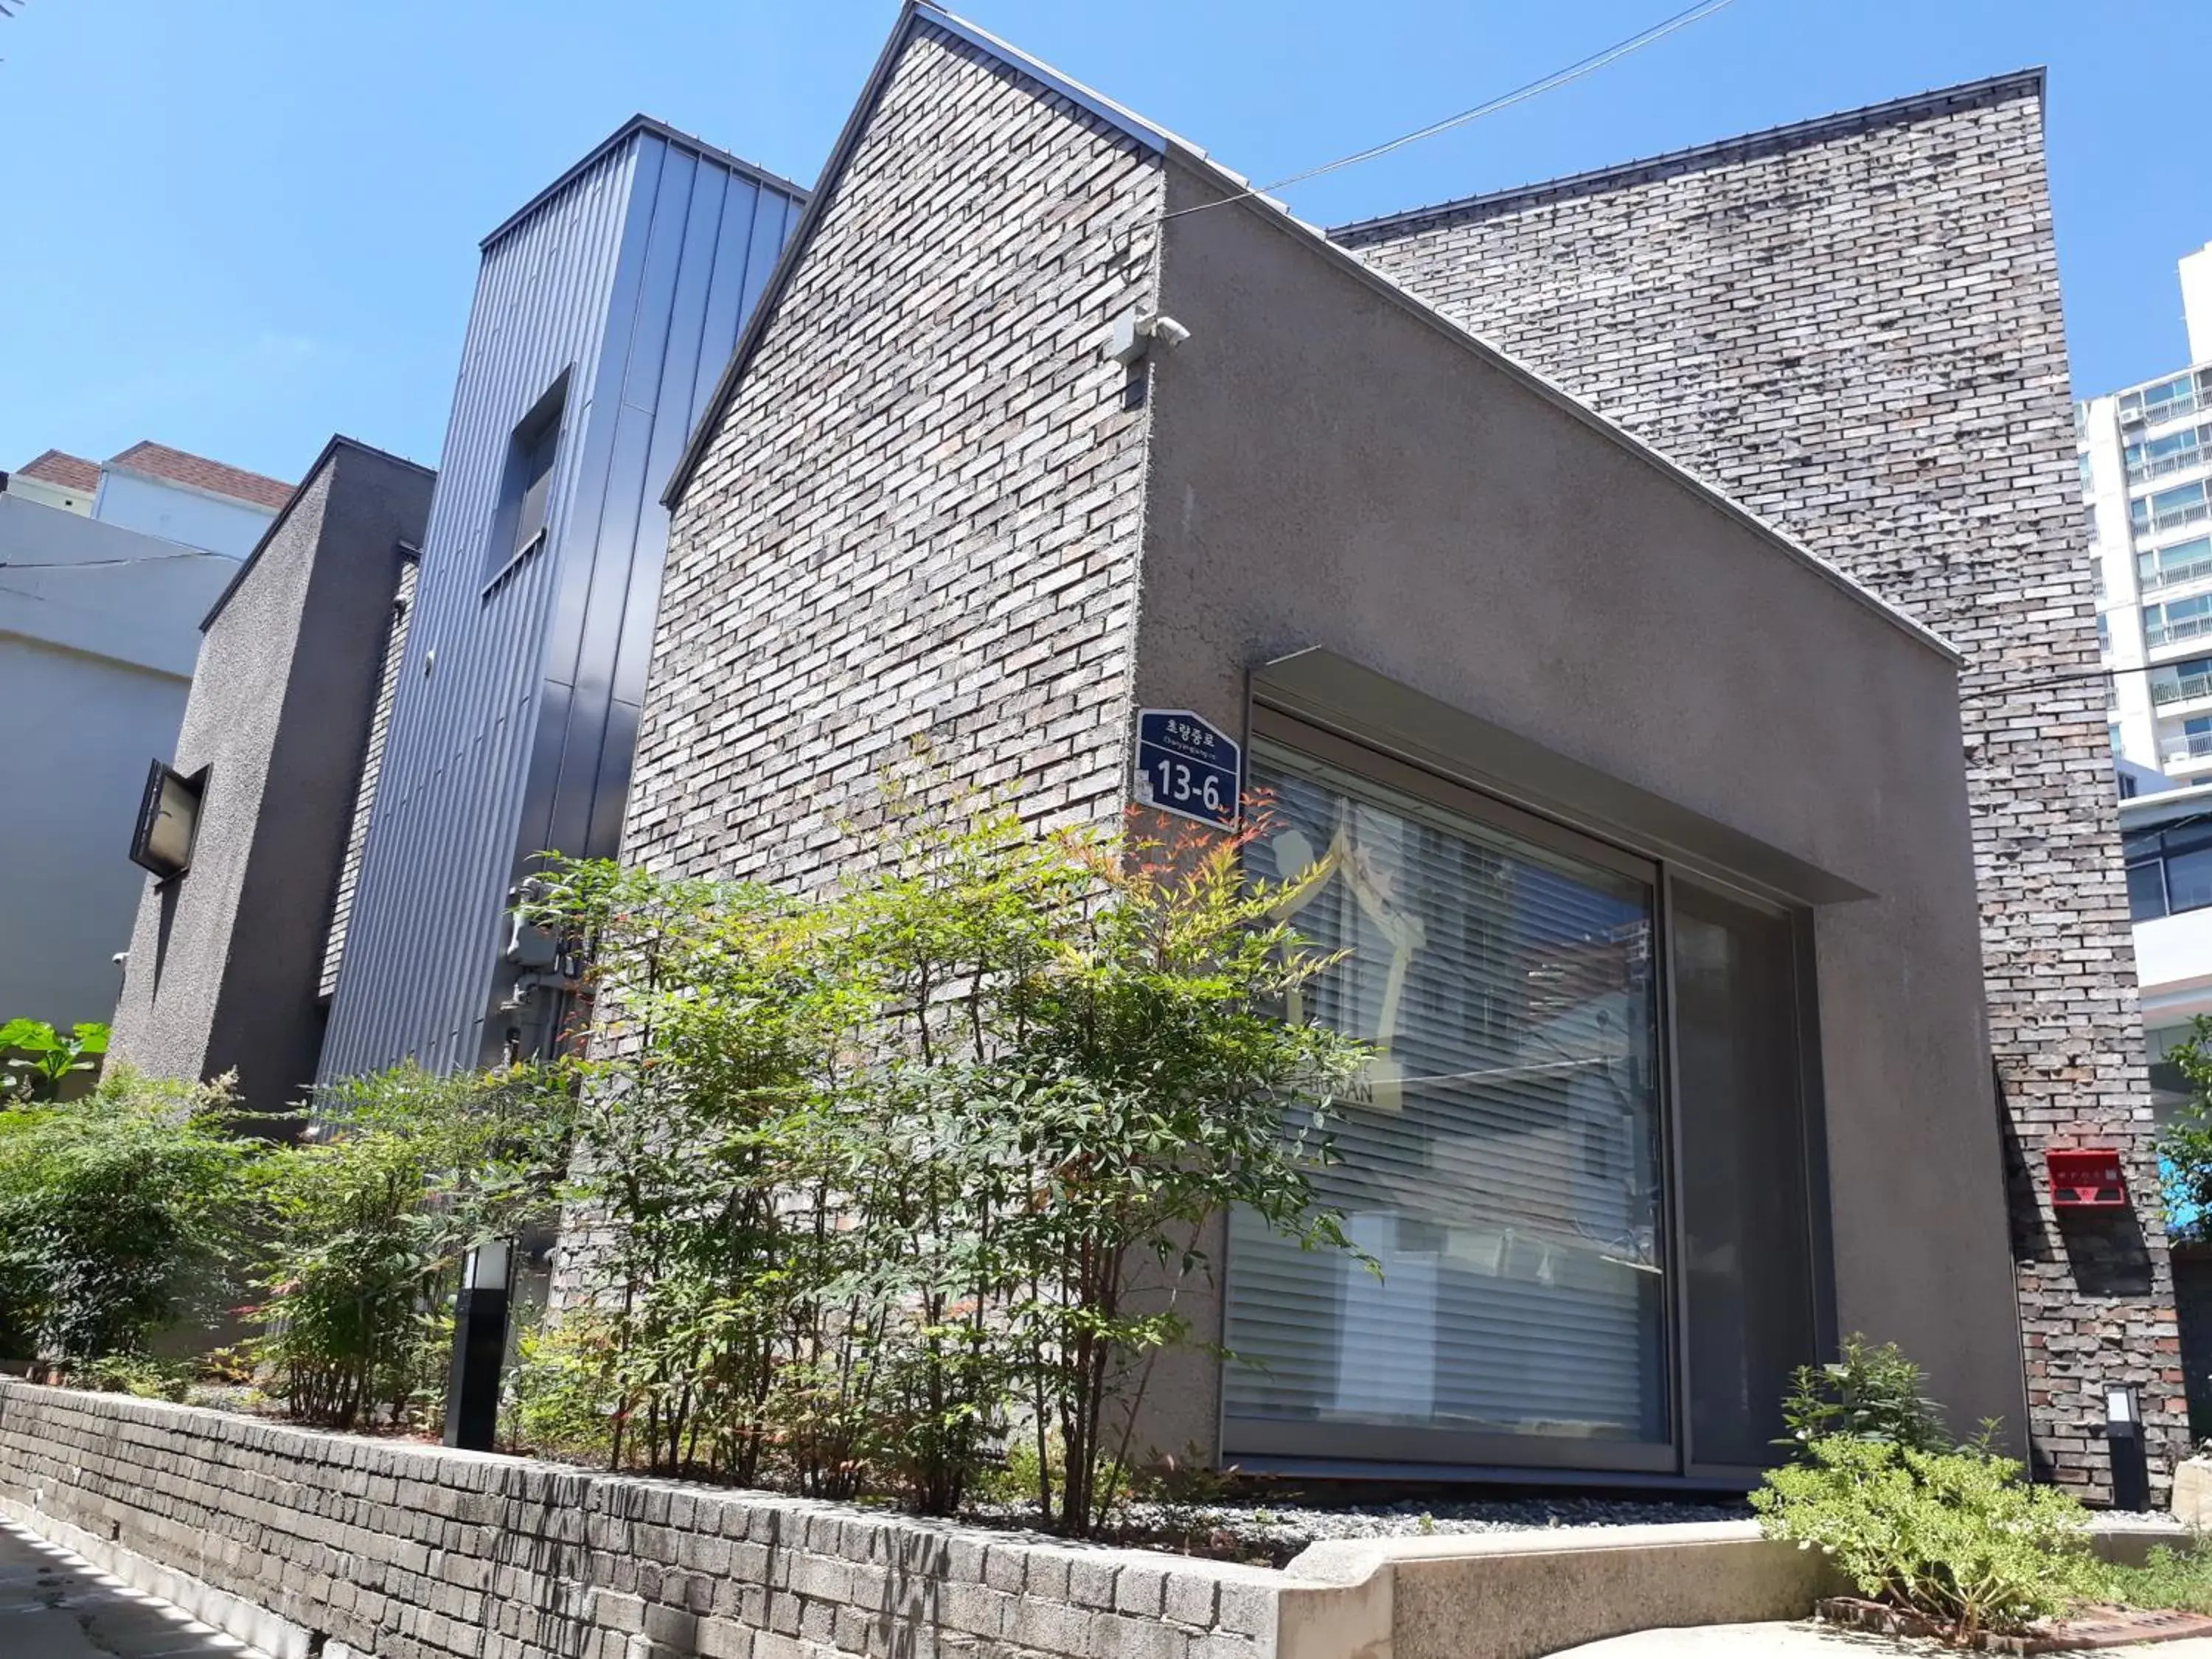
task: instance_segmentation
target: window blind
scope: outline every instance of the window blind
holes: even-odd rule
[[[1370,1040],[1377,1055],[1332,1125],[1334,1159],[1317,1184],[1380,1273],[1358,1261],[1279,1243],[1246,1215],[1232,1218],[1225,1319],[1224,1416],[1235,1421],[1369,1425],[1458,1432],[1663,1443],[1668,1436],[1652,948],[1654,893],[1649,882],[1455,814],[1273,744],[1255,744],[1254,780],[1273,799],[1267,830],[1249,852],[1252,872],[1267,879],[1322,871],[1291,918],[1312,947],[1346,955],[1288,1012]]]

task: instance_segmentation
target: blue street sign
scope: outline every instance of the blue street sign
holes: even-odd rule
[[[1206,720],[1188,710],[1145,710],[1138,712],[1135,799],[1140,804],[1219,828],[1234,828],[1240,817],[1242,787],[1240,745]]]

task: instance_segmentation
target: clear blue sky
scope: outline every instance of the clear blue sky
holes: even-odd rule
[[[0,153],[9,157],[9,204],[0,221],[0,466],[20,465],[48,444],[99,458],[145,436],[291,478],[333,430],[435,462],[482,234],[632,112],[641,109],[802,182],[811,180],[896,12],[890,0],[440,0],[339,6],[250,0],[32,0],[0,27]],[[1736,0],[1731,8],[1586,81],[1394,155],[1285,193],[1304,217],[1336,222],[1601,165],[2038,63],[2050,65],[2050,144],[2058,241],[2077,390],[2102,391],[2179,366],[2185,355],[2173,260],[2212,237],[2212,176],[2201,141],[2199,66],[2212,60],[2212,6],[2204,0]],[[1683,0],[1370,0],[1352,6],[1281,0],[973,0],[957,10],[1265,180],[1462,109],[1586,54],[1676,9]]]

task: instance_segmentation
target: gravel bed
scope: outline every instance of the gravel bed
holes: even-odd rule
[[[1229,1559],[1284,1564],[1311,1543],[1321,1540],[1509,1532],[1607,1526],[1697,1523],[1752,1519],[1753,1512],[1744,1502],[1609,1498],[1563,1495],[1488,1498],[1431,1497],[1373,1504],[1319,1505],[1284,1500],[1222,1499],[1183,1504],[1135,1503],[1125,1511],[1112,1541]],[[970,1518],[992,1525],[1034,1526],[1034,1510],[1026,1506],[978,1505]]]

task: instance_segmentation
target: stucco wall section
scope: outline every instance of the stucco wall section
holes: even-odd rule
[[[252,857],[275,742],[331,483],[327,471],[308,480],[289,509],[283,525],[204,638],[173,764],[187,775],[208,768],[190,871],[167,884],[144,875],[110,1046],[113,1059],[155,1075],[197,1080],[202,1077],[228,960],[240,896]]]
[[[1064,98],[928,26],[906,46],[702,462],[677,510],[624,836],[625,856],[663,870],[810,883],[850,866],[879,809],[878,775],[925,743],[959,782],[1018,788],[1025,811],[1048,823],[1110,813],[1123,786],[1127,635],[1133,617],[1146,416],[1123,407],[1124,372],[1103,355],[1110,321],[1147,290],[1161,182],[1157,158]]]
[[[2127,1376],[2143,1385],[2154,1471],[2187,1448],[2172,1277],[2152,1197],[2157,1185],[2101,684],[2045,681],[2097,668],[2092,569],[2085,552],[2044,152],[2040,79],[2033,74],[1337,234],[1376,266],[1733,493],[1959,646],[1991,1038],[2012,1135],[2014,1244],[2038,1456],[2062,1481],[2094,1493],[2105,1488],[2101,1384]],[[2060,1229],[2048,1204],[2042,1152],[2073,1143],[2123,1147],[2141,1227]]]
[[[809,1500],[638,1480],[398,1441],[332,1436],[163,1403],[0,1382],[0,1509],[50,1531],[57,1522],[197,1579],[306,1632],[303,1650],[337,1659],[934,1659],[987,1653],[1000,1659],[1274,1659],[1279,1601],[1299,1592],[1274,1571],[992,1533]],[[1350,1650],[1313,1646],[1283,1659],[1330,1659]]]
[[[1872,895],[1814,908],[1837,1303],[1843,1320],[1904,1343],[1965,1420],[2021,1415],[2020,1353],[2006,1252],[2002,1150],[1988,1097],[1973,872],[1954,665],[1944,654],[1696,489],[1322,252],[1267,210],[1231,204],[1171,219],[1164,254],[1162,304],[1192,335],[1156,368],[1152,507],[1147,516],[1137,689],[1143,705],[1193,708],[1233,731],[1242,720],[1247,667],[1318,647]],[[1210,1366],[1162,1391],[1185,1413],[1156,1437],[1170,1447],[1212,1419]],[[1653,823],[1584,822],[1581,827],[1663,857]],[[1176,168],[1173,205],[1194,209],[1218,187]],[[1481,782],[1483,757],[1452,757],[1435,730],[1415,735]]]
[[[405,543],[420,540],[433,475],[398,459],[343,441],[334,444],[258,552],[204,635],[173,763],[185,774],[209,769],[191,870],[167,884],[144,878],[113,1034],[113,1054],[156,1075],[195,1079],[235,1069],[245,1103],[258,1112],[281,1111],[298,1100],[313,1078],[321,1036],[319,967]],[[128,820],[116,829],[127,846]]]

